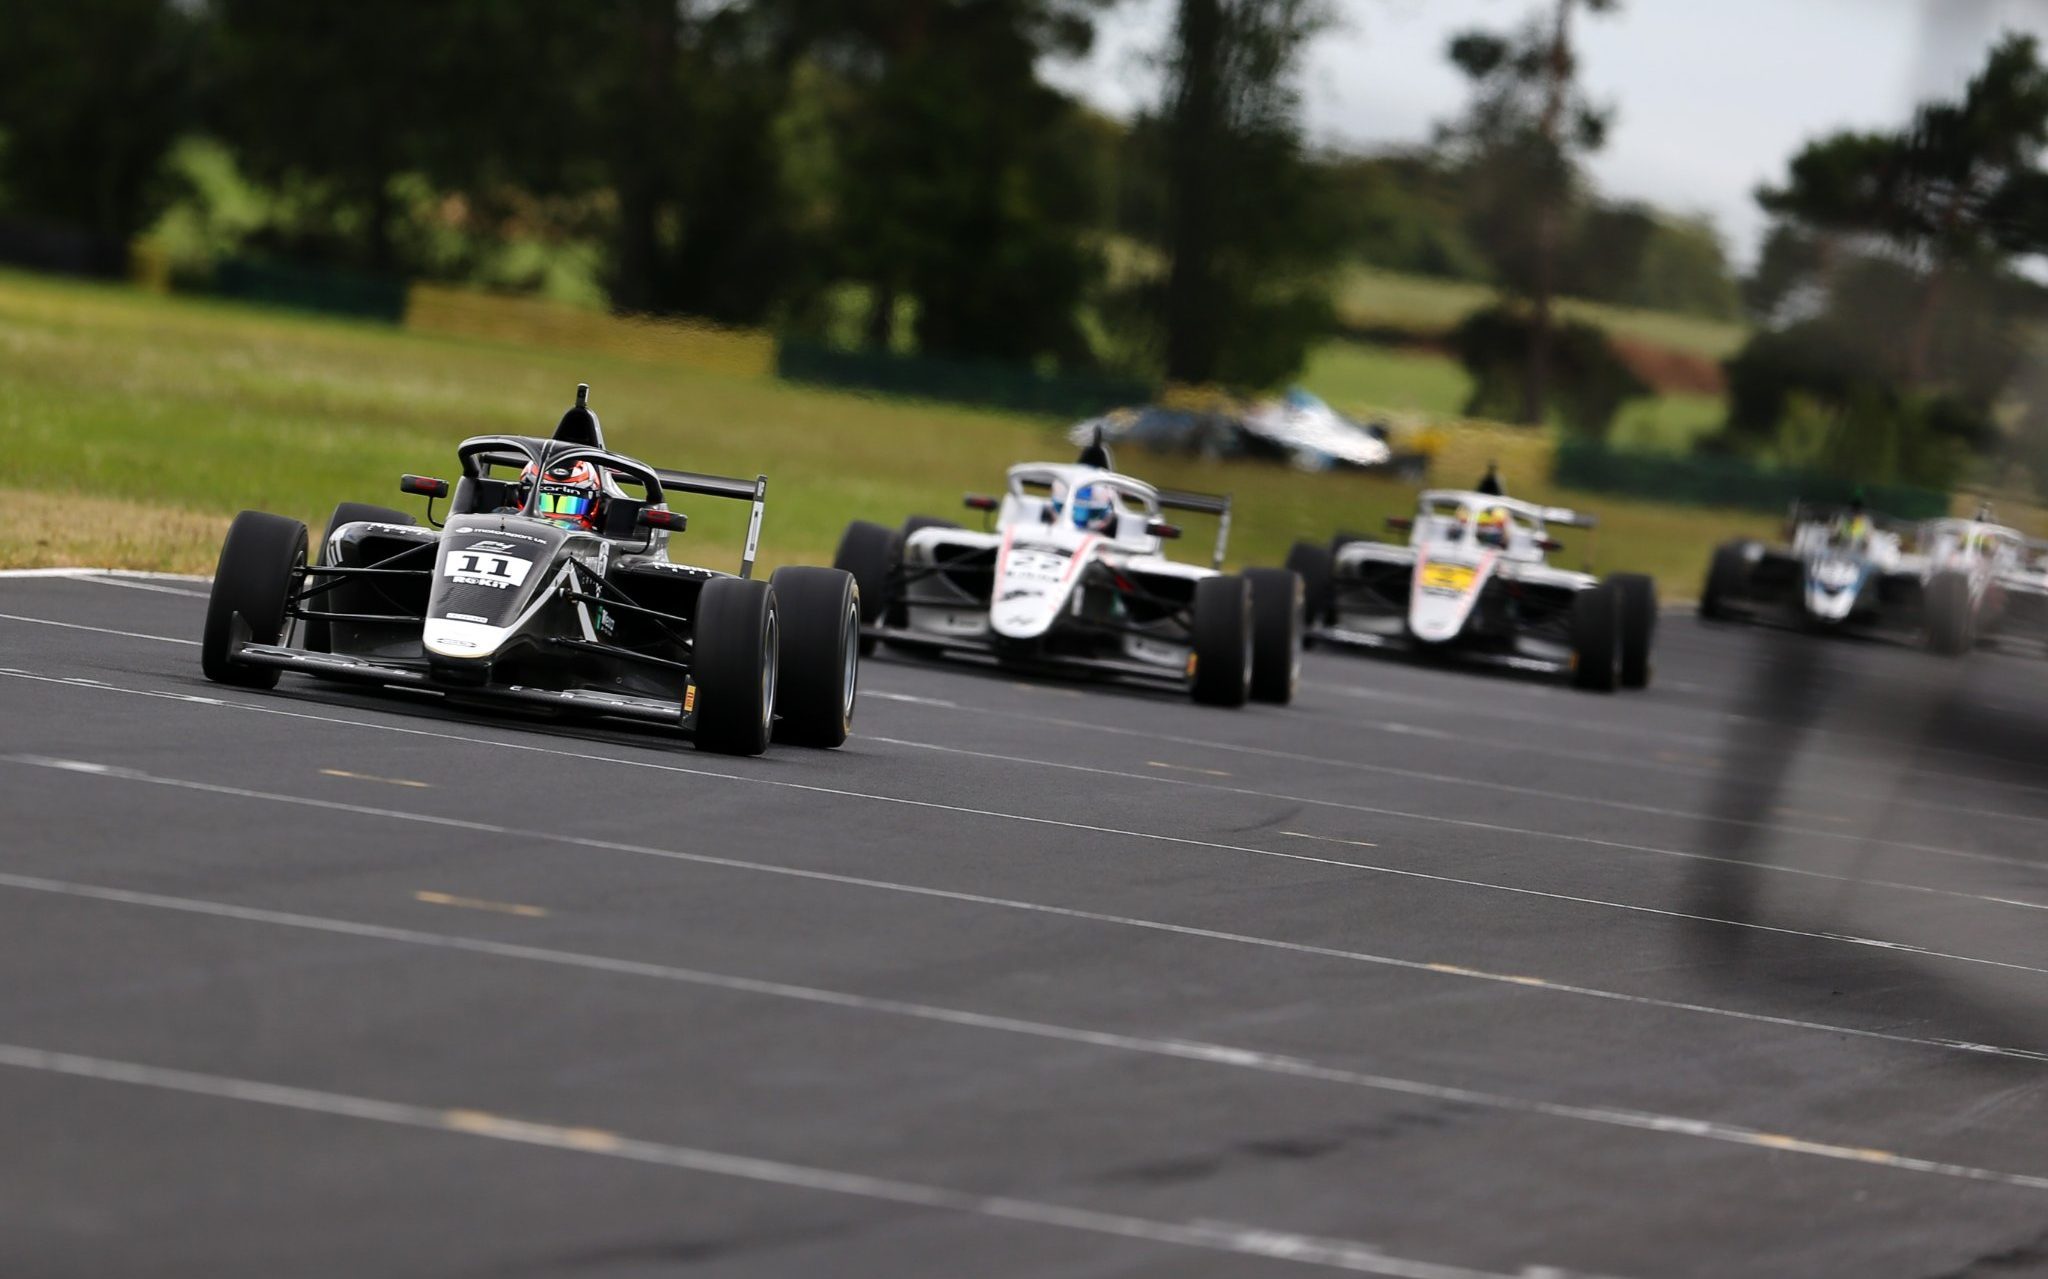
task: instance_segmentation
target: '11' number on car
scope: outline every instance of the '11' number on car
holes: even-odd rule
[[[454,551],[449,554],[444,570],[444,575],[458,583],[500,589],[515,588],[523,583],[531,567],[531,561],[514,556],[470,551]]]

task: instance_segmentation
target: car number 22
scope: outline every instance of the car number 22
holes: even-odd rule
[[[522,585],[532,567],[532,561],[507,554],[459,550],[449,552],[443,570],[444,575],[457,583],[500,589],[511,589]]]

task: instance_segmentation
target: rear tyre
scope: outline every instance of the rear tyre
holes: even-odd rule
[[[776,705],[779,632],[775,593],[767,582],[736,578],[718,578],[708,582],[700,593],[694,627],[695,745],[700,749],[738,755],[761,755],[769,743]]]
[[[1658,609],[1654,580],[1646,575],[1624,573],[1611,575],[1607,583],[1618,595],[1618,678],[1621,688],[1640,689],[1649,685],[1652,672],[1651,652]]]
[[[292,589],[307,559],[308,533],[304,523],[264,512],[244,511],[235,517],[225,540],[210,592],[201,643],[202,670],[211,681],[249,688],[274,689],[280,676],[275,668],[250,666],[229,657],[237,617],[247,627],[249,642],[274,645],[281,639]]]
[[[1572,621],[1573,651],[1572,684],[1580,690],[1611,693],[1616,687],[1618,672],[1620,613],[1618,593],[1611,584],[1601,584],[1580,592],[1574,599]]]
[[[857,684],[860,626],[860,590],[851,575],[841,570],[813,567],[787,567],[775,571],[770,578],[782,630],[778,667],[777,713],[773,733],[774,741],[830,749],[842,745],[850,734]]]
[[[1698,605],[1699,617],[1711,621],[1739,621],[1730,603],[1744,592],[1749,574],[1749,561],[1744,543],[1732,542],[1721,545],[1714,553]]]
[[[1241,708],[1250,694],[1253,656],[1251,590],[1245,578],[1236,576],[1218,576],[1197,580],[1193,603],[1193,655],[1195,664],[1191,692],[1196,703]]]
[[[1290,704],[1296,690],[1300,664],[1303,588],[1301,579],[1288,569],[1250,568],[1243,575],[1250,588],[1252,616],[1252,671],[1249,693],[1253,700],[1279,705]]]
[[[845,530],[834,557],[834,567],[852,575],[858,587],[863,626],[874,626],[882,623],[892,601],[891,585],[898,569],[901,551],[901,536],[897,530],[865,521],[853,521]],[[859,641],[859,653],[864,656],[873,652],[876,639],[863,635]]]
[[[365,503],[344,502],[337,505],[323,535],[320,550],[312,562],[318,565],[329,565],[328,547],[335,532],[346,524],[365,521],[408,526],[416,525],[417,521],[409,513]],[[325,653],[332,651],[331,623],[321,619],[308,619],[303,623],[301,635],[302,646],[313,651]],[[314,598],[308,605],[316,611],[348,611],[334,609],[332,601],[345,593],[339,590],[330,590]]]
[[[1296,574],[1302,582],[1304,622],[1307,627],[1332,623],[1331,611],[1334,599],[1334,556],[1327,548],[1303,541],[1297,541],[1292,545],[1285,562],[1286,569]]]
[[[1928,644],[1932,651],[1945,656],[1961,656],[1972,647],[1974,640],[1968,579],[1965,575],[1952,571],[1942,571],[1930,578],[1925,589],[1925,604]]]

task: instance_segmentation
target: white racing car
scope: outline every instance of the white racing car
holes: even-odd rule
[[[932,517],[914,517],[898,529],[858,520],[846,529],[834,562],[860,583],[864,642],[935,654],[980,655],[1012,667],[1168,682],[1188,689],[1197,702],[1227,706],[1292,700],[1299,667],[1300,582],[1284,569],[1251,569],[1241,576],[1221,573],[1230,515],[1229,498],[1166,491],[1110,469],[1106,451],[1097,442],[1074,464],[1036,463],[1012,467],[1002,497],[968,495],[965,505],[993,516],[993,527],[978,532]],[[1179,562],[1165,557],[1162,544],[1182,531],[1162,518],[1169,509],[1213,515],[1220,520],[1212,567]]]
[[[2048,577],[2038,557],[2045,548],[2012,528],[1993,523],[1987,508],[1975,519],[1948,518],[1925,521],[1916,531],[1915,546],[1923,566],[1925,624],[1930,648],[1955,656],[1981,643],[2019,642],[2048,645]]]
[[[1653,582],[1641,574],[1614,574],[1605,581],[1548,564],[1547,553],[1563,548],[1549,534],[1550,525],[1593,528],[1592,517],[1484,492],[1433,489],[1419,494],[1415,516],[1389,518],[1389,527],[1409,534],[1406,546],[1339,533],[1328,546],[1298,541],[1286,562],[1304,581],[1310,641],[1458,658],[1532,672],[1569,673],[1575,686],[1593,691],[1645,687],[1651,675],[1650,653],[1657,608]]]
[[[1796,503],[1789,516],[1787,544],[1774,547],[1755,540],[1729,542],[1716,549],[1699,602],[1699,615],[1711,621],[1781,621],[1819,629],[1918,634],[1925,630],[1929,577],[1926,562],[1907,553],[1905,536],[1912,528],[1867,512],[1858,501],[1841,507]]]

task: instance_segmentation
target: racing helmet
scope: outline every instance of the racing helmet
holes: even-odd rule
[[[549,466],[543,474],[536,465],[530,463],[521,474],[522,492],[538,488],[533,511],[541,518],[565,525],[593,531],[597,526],[599,509],[603,492],[601,479],[595,466],[585,460]]]
[[[1483,545],[1498,548],[1505,548],[1508,543],[1510,520],[1505,507],[1495,506],[1484,510],[1479,514],[1475,526],[1475,540]]]
[[[1107,485],[1095,483],[1081,485],[1075,492],[1070,505],[1070,516],[1075,527],[1084,531],[1101,532],[1108,530],[1116,523],[1117,515],[1114,493]]]

